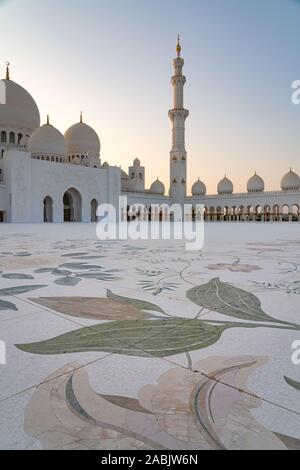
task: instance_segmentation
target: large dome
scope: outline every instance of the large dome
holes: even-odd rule
[[[70,155],[81,155],[99,158],[100,154],[100,150],[101,146],[99,138],[96,132],[91,127],[84,123],[83,123],[81,118],[80,122],[70,127],[65,133],[65,138],[67,143],[68,153]]]
[[[199,179],[193,184],[192,189],[192,195],[195,196],[202,196],[206,194],[206,187],[204,183]]]
[[[265,186],[264,180],[259,176],[258,176],[256,172],[255,173],[248,181],[247,186],[247,191],[250,193],[264,192]]]
[[[158,179],[154,182],[153,182],[150,188],[150,193],[155,194],[164,195],[165,193],[165,187],[163,183]]]
[[[225,176],[219,183],[217,188],[218,194],[232,194],[234,189],[233,187],[233,183]]]
[[[65,140],[63,135],[56,128],[51,125],[47,123],[41,127],[35,130],[31,136],[28,143],[28,149],[31,154],[39,156],[52,156],[67,157],[67,148]]]
[[[297,190],[299,190],[300,188],[300,180],[299,176],[290,169],[290,172],[289,172],[282,178],[281,183],[281,187],[282,191]]]
[[[10,127],[14,129],[24,129],[32,132],[40,126],[40,116],[38,108],[34,100],[28,92],[14,81],[5,79],[7,80],[0,80],[0,127]]]

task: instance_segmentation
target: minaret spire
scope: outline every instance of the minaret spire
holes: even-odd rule
[[[179,57],[180,59],[181,52],[180,37],[180,35],[178,35],[178,40],[176,50],[178,59]]]
[[[6,80],[10,80],[10,62],[6,62]]]
[[[80,123],[83,123],[83,113],[81,110],[80,115]]]
[[[187,153],[185,147],[185,123],[186,119],[189,115],[189,111],[184,108],[184,86],[186,82],[186,79],[182,72],[184,64],[184,60],[181,56],[182,46],[181,48],[180,37],[179,35],[176,49],[177,57],[173,60],[174,72],[171,82],[173,86],[173,109],[169,111],[169,117],[172,123],[172,149],[170,155],[170,196],[173,197],[176,202],[184,203],[184,199],[186,195],[187,165]]]

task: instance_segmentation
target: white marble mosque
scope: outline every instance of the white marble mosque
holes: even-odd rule
[[[184,60],[181,56],[181,46],[178,39],[172,84],[174,90],[173,109],[169,111],[169,117],[172,123],[172,148],[170,154],[170,185],[168,195],[163,183],[157,179],[149,189],[145,189],[145,168],[137,157],[127,172],[106,162],[102,164],[100,154],[101,147],[99,138],[96,132],[84,122],[81,114],[80,121],[69,128],[64,135],[51,124],[48,116],[46,124],[40,126],[40,113],[35,101],[28,92],[10,78],[9,63],[6,70],[6,78],[0,81],[0,222],[33,223],[93,222],[97,221],[97,206],[102,203],[110,203],[119,208],[119,195],[127,195],[129,205],[143,205],[146,209],[147,218],[153,218],[152,205],[160,205],[165,208],[156,212],[156,217],[165,218],[165,210],[175,203],[191,205],[191,212],[187,216],[194,219],[197,217],[197,205],[204,205],[204,220],[209,221],[300,221],[300,178],[292,169],[282,177],[280,190],[265,191],[265,181],[256,173],[249,179],[245,193],[235,193],[233,182],[226,176],[218,183],[217,194],[208,195],[204,184],[199,178],[193,185],[189,196],[187,186],[187,153],[185,147],[185,122],[190,113],[184,107],[184,87],[186,79],[183,75]]]

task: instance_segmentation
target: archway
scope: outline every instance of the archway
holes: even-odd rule
[[[53,222],[53,201],[51,197],[49,196],[48,196],[44,198],[43,203],[43,209],[44,219],[44,223],[49,223]]]
[[[300,209],[298,204],[293,204],[292,209],[292,220],[293,222],[296,221],[298,222],[299,220]]]
[[[266,205],[264,208],[264,221],[266,222],[270,222],[271,220],[271,209],[270,205]]]
[[[273,207],[273,220],[276,222],[278,222],[280,218],[280,208],[278,204],[275,204]]]
[[[98,203],[96,199],[93,199],[91,202],[91,222],[97,222],[97,215]]]
[[[244,206],[240,206],[238,209],[238,220],[240,221],[244,221],[245,219],[245,210]]]
[[[283,205],[281,210],[282,214],[282,221],[287,222],[289,221],[290,208],[289,207],[286,203],[285,205]]]
[[[82,199],[80,193],[75,188],[71,188],[63,195],[64,213],[64,222],[81,222],[82,218]]]
[[[247,209],[247,217],[248,221],[253,221],[254,219],[254,210],[253,206],[248,206]]]
[[[263,217],[262,215],[263,213],[262,207],[259,204],[257,207],[256,205],[255,212],[255,220],[258,222],[262,221]]]

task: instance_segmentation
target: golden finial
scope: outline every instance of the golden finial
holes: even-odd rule
[[[46,121],[47,125],[50,125],[50,119],[48,114],[47,116],[47,123]]]
[[[180,35],[178,35],[178,39],[176,51],[177,51],[177,56],[179,59],[181,52],[180,37]]]
[[[80,123],[83,123],[83,113],[81,110],[80,115]]]
[[[10,62],[6,62],[6,80],[10,80],[10,71],[9,66],[10,68]]]

